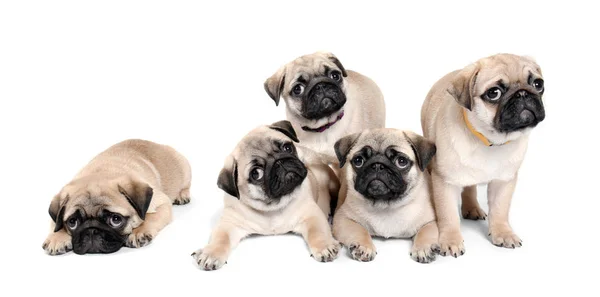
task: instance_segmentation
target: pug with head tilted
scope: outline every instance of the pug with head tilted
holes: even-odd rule
[[[319,52],[302,56],[283,66],[264,83],[265,90],[278,106],[281,97],[285,100],[287,118],[296,130],[302,146],[306,146],[319,153],[330,163],[338,163],[332,146],[336,141],[347,134],[356,133],[368,128],[384,128],[386,115],[383,96],[377,85],[370,78],[350,70],[346,70],[340,61],[331,53]]]
[[[63,254],[72,250],[77,254],[96,253],[109,253],[116,252],[123,246],[135,248],[147,245],[155,238],[159,231],[171,221],[171,204],[187,204],[190,200],[191,169],[187,160],[171,147],[142,140],[127,140],[114,145],[92,159],[53,199],[48,212],[53,220],[50,233],[42,246],[49,255]]]
[[[426,167],[436,151],[435,144],[412,132],[393,129],[373,129],[344,137],[335,143],[335,150],[342,168],[341,175],[340,205],[336,211],[333,220],[333,233],[335,238],[348,247],[352,258],[359,261],[372,261],[377,253],[371,237],[376,236],[387,238],[415,238],[410,255],[416,262],[427,263],[435,260],[438,232],[430,192],[430,180]]]
[[[226,159],[225,164],[219,175],[217,184],[225,193],[224,201],[225,207],[219,222],[213,231],[208,245],[192,254],[200,268],[207,270],[216,270],[225,264],[232,249],[245,237],[252,234],[271,235],[292,232],[301,234],[307,243],[311,253],[315,260],[328,263],[336,258],[340,245],[332,236],[327,218],[331,194],[338,186],[330,168],[315,154],[303,148],[296,147],[293,143],[298,141],[295,131],[288,121],[281,121],[268,126],[261,126],[253,130],[240,141],[234,150]]]
[[[440,234],[441,254],[456,257],[465,253],[456,201],[462,195],[462,214],[464,218],[477,220],[487,218],[477,200],[476,185],[486,184],[489,206],[489,234],[494,245],[510,248],[521,247],[521,240],[514,232],[508,221],[509,209],[516,183],[519,169],[525,155],[531,130],[546,117],[542,98],[545,88],[540,66],[530,58],[509,54],[498,54],[480,60],[462,69],[447,74],[432,87],[422,107],[421,120],[425,137],[435,142],[438,150],[431,164],[434,199]]]

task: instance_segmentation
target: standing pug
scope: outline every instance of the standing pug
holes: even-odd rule
[[[336,212],[333,221],[333,232],[336,239],[349,248],[352,258],[359,261],[372,261],[377,252],[370,236],[379,236],[387,238],[415,238],[410,255],[416,262],[427,263],[433,261],[436,253],[438,232],[430,192],[430,180],[426,167],[436,151],[436,146],[421,136],[411,132],[392,129],[374,129],[346,136],[335,143],[335,150],[342,168],[341,189],[339,199],[346,199]]]
[[[240,141],[232,153],[225,161],[225,166],[220,172],[217,184],[225,193],[225,208],[218,224],[213,231],[208,245],[192,254],[199,266],[205,270],[216,270],[225,264],[232,249],[245,237],[251,234],[271,235],[292,232],[302,234],[310,249],[312,256],[316,261],[329,262],[336,258],[340,245],[332,236],[329,224],[326,216],[329,212],[329,207],[331,191],[338,188],[331,177],[333,173],[328,166],[303,149],[298,149],[293,143],[298,141],[295,131],[288,121],[281,121],[268,126],[262,126],[253,130]]]
[[[489,233],[493,244],[510,248],[521,246],[521,240],[513,231],[508,221],[509,209],[520,166],[526,152],[529,132],[546,117],[542,97],[545,88],[540,67],[530,58],[507,54],[499,54],[482,59],[463,69],[452,72],[445,76],[433,86],[424,103],[421,114],[424,136],[435,142],[438,150],[432,162],[432,179],[436,212],[440,234],[441,253],[456,256],[464,254],[463,239],[460,230],[460,220],[456,207],[456,200],[462,195],[462,214],[464,218],[476,220],[485,219],[486,215],[477,202],[476,185],[487,184],[489,207]]]
[[[49,213],[53,221],[51,231],[43,245],[47,253],[51,255],[63,254],[71,250],[78,254],[95,253],[110,253],[118,251],[123,245],[135,248],[147,245],[155,238],[159,231],[171,221],[171,204],[187,204],[190,200],[191,170],[187,160],[171,147],[142,140],[127,140],[112,146],[92,159],[53,199],[49,208]]]
[[[364,129],[384,127],[386,114],[383,96],[379,88],[371,79],[356,72],[345,69],[341,62],[332,54],[318,52],[313,54],[302,56],[283,66],[264,83],[265,90],[278,106],[281,96],[285,100],[287,108],[286,112],[287,118],[292,124],[297,133],[302,145],[306,146],[319,153],[330,163],[337,163],[333,146],[336,141],[347,134],[360,132]]]

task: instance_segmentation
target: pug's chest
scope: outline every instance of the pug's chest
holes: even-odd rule
[[[444,176],[449,183],[461,186],[467,186],[488,183],[493,180],[511,180],[515,176],[519,169],[526,152],[526,146],[519,144],[508,144],[496,147],[479,147],[475,149],[466,149],[462,150],[458,147],[446,155],[440,155],[440,159],[448,160],[441,162],[440,167]]]
[[[434,220],[433,209],[427,210],[423,209],[419,206],[416,205],[411,207],[404,207],[399,210],[391,212],[379,212],[369,216],[363,225],[369,232],[373,236],[377,236],[385,238],[410,238],[414,236],[422,226]]]

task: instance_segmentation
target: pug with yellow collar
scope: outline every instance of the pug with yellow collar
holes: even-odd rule
[[[489,208],[489,235],[493,244],[508,248],[520,247],[522,242],[509,224],[509,208],[517,180],[518,172],[526,153],[530,132],[546,117],[542,98],[545,88],[540,66],[531,58],[509,54],[500,54],[484,58],[462,69],[449,73],[438,81],[428,94],[422,108],[421,119],[424,136],[436,143],[437,153],[431,165],[434,202],[439,228],[439,238],[442,255],[450,255],[457,257],[465,253],[457,205],[458,197],[462,196],[461,212],[464,218],[476,220],[487,219],[477,200],[476,185],[487,185]]]

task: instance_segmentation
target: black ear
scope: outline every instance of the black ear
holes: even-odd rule
[[[60,195],[56,195],[53,199],[49,207],[49,208],[48,212],[55,224],[54,232],[56,232],[62,229],[64,224],[63,223],[64,218],[65,206],[69,198],[68,194],[67,196],[62,204],[60,202]]]
[[[418,165],[420,170],[424,171],[427,166],[436,153],[436,147],[434,143],[419,135],[414,133],[404,133],[404,135],[411,145],[412,149],[416,156]]]
[[[237,163],[234,159],[231,167],[224,167],[220,172],[217,183],[217,186],[228,194],[239,199],[240,197],[238,187],[237,185],[238,177]]]
[[[285,79],[285,72],[283,67],[270,77],[264,82],[264,88],[267,93],[274,101],[277,107],[278,106],[280,99],[281,94],[283,90]]]
[[[328,58],[341,70],[343,77],[347,77],[347,73],[344,67],[336,56],[330,53]]]
[[[125,196],[128,201],[134,208],[141,219],[144,220],[146,213],[148,209],[153,196],[153,189],[147,184],[133,181],[129,183],[122,186],[118,184],[118,189],[121,194]]]
[[[335,152],[340,164],[339,166],[341,169],[344,165],[346,161],[347,156],[349,152],[352,148],[359,137],[361,133],[354,133],[356,134],[351,134],[344,137],[340,139],[335,143],[334,148]]]
[[[471,111],[473,103],[473,94],[472,94],[476,80],[479,69],[478,65],[471,65],[462,70],[456,74],[452,83],[448,89],[447,88],[448,93],[452,95],[459,104],[465,108]]]
[[[299,139],[298,139],[295,131],[291,123],[292,122],[290,122],[286,120],[282,120],[274,123],[269,126],[268,127],[274,130],[278,131],[282,133],[297,143],[299,142]]]

